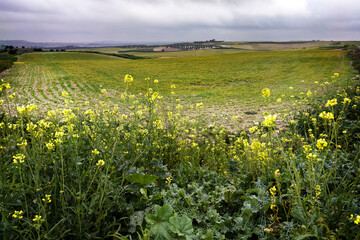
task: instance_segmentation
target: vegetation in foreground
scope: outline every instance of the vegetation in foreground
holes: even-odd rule
[[[274,112],[264,112],[264,121],[246,131],[231,134],[215,123],[206,127],[199,124],[204,108],[202,103],[194,104],[195,118],[181,115],[183,106],[180,100],[163,105],[161,96],[152,85],[144,95],[138,96],[122,93],[121,100],[132,105],[124,112],[119,112],[118,107],[103,100],[95,107],[74,107],[48,111],[46,116],[38,115],[36,105],[18,106],[15,112],[10,109],[9,83],[2,81],[2,117],[0,125],[1,142],[0,187],[0,236],[5,239],[241,239],[358,239],[360,235],[360,182],[359,109],[360,87],[356,84],[340,89],[323,99],[316,98],[310,88],[300,101],[305,104],[303,110],[292,117]],[[262,90],[262,95],[268,105],[272,92],[267,88]],[[335,88],[338,77],[337,72],[328,84]],[[128,74],[124,80],[127,90],[133,79]],[[287,123],[283,132],[278,126],[280,118]],[[66,102],[71,105],[67,92],[63,92]],[[177,86],[171,85],[171,91],[175,92]],[[101,89],[102,94],[106,96],[106,89]]]

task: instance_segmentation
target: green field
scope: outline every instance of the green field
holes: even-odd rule
[[[202,56],[237,53],[252,51],[265,51],[286,50],[316,48],[328,48],[326,47],[335,48],[341,48],[345,45],[358,45],[360,42],[343,42],[321,41],[291,41],[287,42],[227,42],[205,43],[200,44],[205,46],[209,44],[214,46],[214,49],[200,50],[176,51],[163,52],[159,51],[154,51],[155,48],[150,45],[146,48],[122,48],[117,47],[95,48],[86,48],[82,49],[72,50],[70,51],[95,51],[103,53],[124,53],[143,57],[158,58],[178,57],[191,56]]]
[[[17,86],[22,102],[34,101],[38,104],[53,107],[63,102],[62,92],[67,91],[73,100],[82,102],[87,101],[96,101],[101,89],[107,89],[109,96],[116,102],[120,97],[120,93],[124,92],[126,86],[123,79],[126,74],[130,74],[134,77],[134,81],[128,90],[135,94],[146,92],[147,88],[151,87],[160,92],[166,98],[172,98],[170,86],[175,83],[176,98],[180,98],[187,105],[202,102],[213,110],[207,114],[222,113],[225,107],[229,115],[242,114],[247,111],[254,110],[260,112],[261,107],[264,102],[261,96],[261,90],[268,87],[271,91],[271,102],[275,102],[280,96],[286,102],[291,96],[298,98],[310,88],[316,87],[314,81],[327,82],[334,72],[338,72],[342,78],[352,74],[347,60],[342,51],[311,49],[313,50],[297,50],[262,52],[247,52],[190,57],[148,59],[144,60],[130,60],[96,54],[80,53],[35,53],[22,55],[19,61],[25,63],[16,65],[11,73],[7,75],[5,79]],[[153,79],[159,79],[158,85],[153,83]],[[252,121],[254,116],[245,117]],[[289,92],[289,87],[295,88]],[[150,82],[144,79],[151,78]],[[205,50],[204,52],[216,50]]]

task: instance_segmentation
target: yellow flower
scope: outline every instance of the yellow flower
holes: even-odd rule
[[[96,165],[99,166],[104,166],[105,162],[104,160],[99,160]]]
[[[52,142],[47,143],[45,144],[49,151],[53,150],[55,146]]]
[[[275,177],[279,177],[281,174],[279,169],[275,170]]]
[[[327,107],[336,105],[337,104],[337,100],[335,97],[334,99],[328,100],[325,106]]]
[[[101,92],[103,94],[104,94],[108,91],[106,89],[102,89]]]
[[[66,97],[70,94],[68,92],[64,91],[63,90],[62,95],[64,97]]]
[[[309,90],[308,89],[307,95],[309,98],[312,94],[313,93]]]
[[[354,223],[358,225],[360,222],[360,215],[357,215],[355,220]]]
[[[275,196],[276,192],[276,188],[274,185],[273,187],[269,189],[271,195],[274,196]]]
[[[347,98],[344,98],[342,103],[344,104],[351,103],[351,99]]]
[[[271,210],[275,210],[277,206],[277,205],[272,204],[271,207],[270,205]]]
[[[92,152],[92,154],[97,155],[100,153],[97,149],[94,149]]]
[[[23,218],[22,213],[23,215],[23,211],[21,210],[19,211],[14,211],[14,214],[11,216],[14,218],[22,219]]]
[[[262,90],[262,97],[267,98],[271,97],[270,96],[270,89],[266,88]]]
[[[171,177],[167,177],[166,179],[166,183],[170,184],[172,182],[172,178]]]
[[[13,161],[16,165],[19,161],[20,164],[24,162],[25,156],[24,154],[20,153],[19,153],[14,156],[13,157]]]
[[[334,117],[333,113],[329,112],[326,112],[324,111],[320,113],[319,116],[321,118],[325,119],[330,120],[334,119]]]
[[[325,139],[321,139],[323,138],[317,140],[317,144],[316,145],[318,149],[323,150],[328,144]]]
[[[293,87],[289,87],[290,90],[293,90]]]
[[[49,203],[53,200],[50,199],[51,195],[46,194],[44,199],[43,197],[42,200],[43,201],[47,203]]]
[[[334,76],[337,77],[339,76],[339,73],[334,73]]]
[[[203,103],[197,103],[196,106],[196,108],[201,108],[203,105]]]
[[[270,127],[275,127],[276,115],[270,115],[263,117],[265,118],[263,123],[262,124],[263,126]]]
[[[321,193],[321,189],[319,185],[316,185],[316,189],[315,187],[316,193],[317,198]]]
[[[157,80],[154,80],[155,85],[156,84],[160,82],[156,79]]]
[[[173,83],[171,86],[171,89],[175,89],[176,87]]]
[[[44,221],[41,216],[37,215],[35,215],[35,218],[31,219],[35,222],[39,222],[39,223]]]
[[[277,101],[279,103],[281,103],[282,99],[280,98],[278,98]]]
[[[231,118],[235,121],[238,119],[238,116],[235,115]]]
[[[125,74],[124,81],[126,83],[131,83],[133,81],[133,77],[131,75],[127,74],[126,76]]]
[[[257,128],[259,127],[255,126],[249,129],[250,134],[251,133],[253,133],[257,131],[259,129]]]

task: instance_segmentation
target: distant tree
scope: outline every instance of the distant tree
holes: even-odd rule
[[[13,55],[17,53],[17,49],[12,49],[8,51],[8,53]]]

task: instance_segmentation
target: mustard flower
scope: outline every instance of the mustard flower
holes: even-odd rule
[[[195,107],[197,108],[201,108],[203,105],[203,103],[197,103]]]
[[[266,88],[262,90],[262,97],[267,98],[271,97],[270,96],[270,89]]]
[[[65,97],[69,96],[69,93],[65,91],[63,91],[62,94],[63,97]]]
[[[53,200],[51,200],[51,195],[46,194],[44,199],[43,197],[42,200],[43,201],[47,203],[49,203]]]
[[[23,215],[23,211],[22,210],[18,211],[15,210],[13,215],[11,216],[14,218],[22,219],[23,218],[22,213]]]
[[[170,184],[172,182],[172,178],[171,177],[167,177],[166,179],[166,183]]]
[[[100,167],[105,165],[105,161],[103,160],[99,160],[96,165]]]
[[[104,94],[108,91],[106,89],[102,89],[101,92],[103,94]]]
[[[257,131],[259,129],[257,128],[259,127],[255,126],[249,129],[250,134],[251,133],[253,133]]]
[[[309,89],[306,95],[309,97],[313,94],[312,93]]]
[[[347,98],[344,98],[342,103],[344,104],[351,103],[351,99]]]
[[[318,139],[316,145],[318,149],[323,150],[328,144],[325,139],[321,138],[322,139]]]
[[[52,142],[49,142],[45,144],[45,145],[49,151],[53,150],[55,146]]]
[[[127,74],[126,76],[125,74],[124,81],[126,83],[131,83],[133,81],[133,77],[131,75]]]
[[[158,84],[159,82],[156,78],[154,81],[155,84]]]
[[[333,106],[337,104],[337,100],[335,97],[334,99],[328,100],[325,106],[328,107]]]
[[[354,223],[358,225],[359,223],[360,225],[360,215],[357,215],[355,220]]]
[[[330,120],[334,119],[334,117],[333,113],[329,112],[326,112],[324,111],[320,113],[319,116],[321,118],[325,119]]]
[[[276,188],[274,185],[273,187],[269,189],[270,194],[273,196],[277,195],[276,194]]]
[[[281,174],[279,169],[275,170],[275,174],[274,172],[275,176],[275,177],[279,177]]]
[[[276,115],[270,115],[263,117],[265,118],[263,123],[262,124],[263,126],[268,127],[275,127]]]
[[[14,156],[13,157],[13,163],[17,164],[18,163],[22,164],[24,162],[25,156],[24,154],[20,153],[19,153]]]
[[[92,154],[97,155],[100,153],[97,149],[94,149],[92,152]]]
[[[42,218],[43,217],[39,215],[35,215],[35,218],[31,219],[35,222],[36,222],[40,223],[44,221]]]

